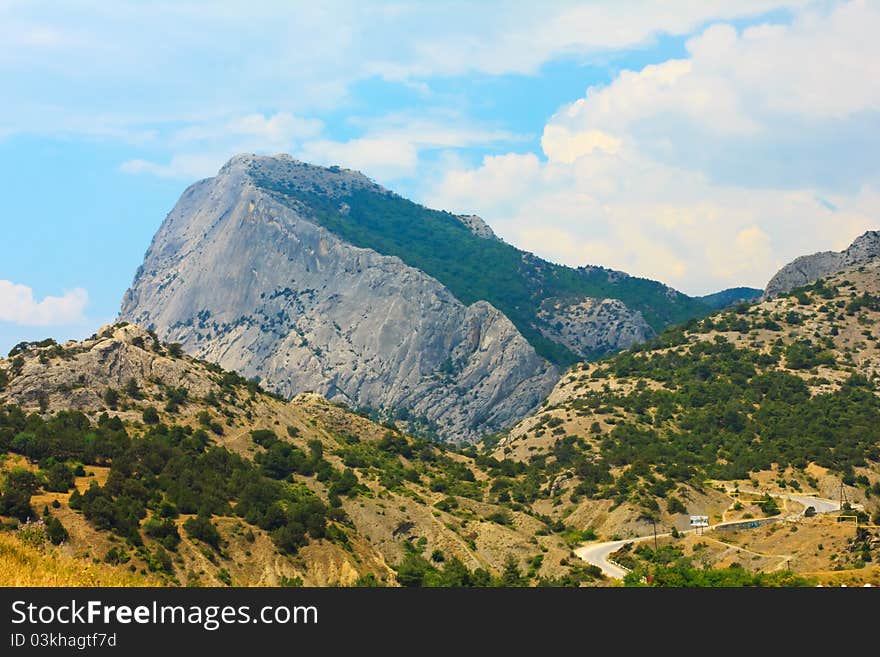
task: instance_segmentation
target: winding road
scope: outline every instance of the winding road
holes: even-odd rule
[[[654,533],[638,537],[595,543],[586,543],[574,550],[575,554],[584,561],[599,567],[606,576],[616,579],[622,579],[628,571],[608,559],[609,555],[627,544],[653,540]],[[841,508],[839,502],[833,500],[806,495],[797,495],[770,493],[772,497],[787,499],[797,502],[804,506],[804,511],[786,515],[784,514],[756,520],[762,524],[773,522],[792,517],[802,516],[807,507],[813,506],[817,513],[827,513],[837,511]],[[702,530],[707,531],[744,522],[742,519],[714,524]],[[765,494],[757,491],[749,491],[740,489],[740,493],[756,494],[761,495]],[[683,535],[693,533],[694,528],[679,533]],[[670,533],[657,534],[657,538],[670,536]]]

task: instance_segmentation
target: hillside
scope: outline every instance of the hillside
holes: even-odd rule
[[[250,175],[257,186],[272,193],[281,203],[299,211],[351,244],[396,257],[437,279],[465,305],[484,300],[501,310],[542,356],[561,365],[616,350],[617,345],[605,342],[597,345],[563,345],[546,336],[537,313],[544,302],[589,298],[619,300],[632,312],[639,312],[653,331],[706,312],[700,303],[657,282],[630,276],[622,272],[592,266],[572,268],[550,263],[482,232],[476,232],[457,215],[424,207],[375,185],[354,185],[344,189],[334,188],[335,194],[303,184],[298,174],[303,163],[289,161],[285,169],[260,159],[249,162]],[[329,175],[342,177],[345,170],[330,168]]]
[[[42,553],[48,571],[71,572],[70,583],[131,583],[138,579],[166,585],[444,585],[565,583],[595,583],[599,576],[570,555],[569,534],[575,530],[538,513],[532,505],[546,482],[538,477],[514,499],[497,493],[506,465],[471,451],[462,452],[406,436],[391,425],[383,426],[310,393],[288,402],[267,393],[238,375],[185,355],[178,345],[165,344],[133,324],[110,325],[85,342],[20,344],[0,364],[0,474],[0,584],[22,583],[17,568]],[[71,562],[96,571],[92,579],[72,577]]]
[[[0,567],[1,583],[20,583],[20,565],[45,557],[46,583],[132,583],[136,580],[163,585],[603,585],[609,582],[571,552],[582,541],[642,536],[653,527],[685,529],[689,513],[707,514],[713,522],[774,514],[769,498],[732,499],[730,487],[838,497],[842,488],[866,520],[880,521],[880,406],[875,385],[880,356],[873,327],[880,316],[880,279],[877,265],[845,272],[787,296],[727,311],[664,333],[651,345],[570,369],[538,413],[476,448],[457,449],[413,437],[309,393],[287,402],[234,373],[184,354],[179,345],[159,343],[155,334],[125,323],[107,327],[86,342],[20,344],[0,364]],[[832,529],[822,517],[800,526],[800,543],[778,543],[801,554],[794,570],[825,571],[859,568],[880,549],[870,534],[852,558],[852,529]],[[700,582],[777,585],[803,582],[785,575],[754,579],[725,571],[696,573],[689,564],[695,559],[724,569],[736,560],[736,545],[697,554],[691,539],[657,556],[641,548],[632,558],[654,566],[667,557],[684,562],[669,577],[691,576]],[[764,557],[746,566],[777,570],[790,562],[771,554],[780,532],[761,539]],[[751,545],[752,536],[729,539]]]
[[[123,302],[119,318],[155,330],[161,340],[180,343],[186,352],[251,378],[288,399],[307,390],[371,413],[375,419],[392,419],[422,435],[469,443],[488,433],[507,429],[535,409],[559,378],[560,366],[614,352],[650,338],[667,325],[709,312],[706,306],[659,283],[596,267],[574,269],[552,264],[502,242],[480,219],[427,209],[382,188],[355,171],[309,165],[285,156],[266,157],[243,155],[231,159],[216,176],[190,186],[158,230]]]
[[[727,289],[714,293],[698,297],[696,297],[699,301],[714,310],[721,310],[738,303],[747,302],[751,302],[758,299],[764,292],[760,289],[745,287],[737,287]]]
[[[868,264],[880,258],[880,231],[875,230],[866,232],[854,240],[847,249],[839,252],[826,251],[799,257],[786,265],[773,276],[765,288],[764,296],[770,298],[790,291],[795,288],[810,284],[820,278],[834,274],[846,269]]]
[[[734,508],[723,490],[736,486],[770,492],[805,492],[839,500],[843,490],[847,501],[864,507],[864,520],[880,521],[880,398],[877,386],[880,357],[877,328],[880,317],[880,261],[844,271],[789,294],[736,308],[669,330],[650,343],[594,363],[581,363],[567,371],[539,412],[519,423],[494,446],[494,456],[522,462],[524,470],[556,474],[555,503],[567,511],[559,517],[570,524],[589,516],[591,525],[622,537],[650,534],[652,517],[664,527],[687,528],[689,514],[708,515],[713,522],[762,513],[760,506]]]

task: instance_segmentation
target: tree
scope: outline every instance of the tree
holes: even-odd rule
[[[25,490],[7,486],[6,490],[0,498],[0,515],[5,515],[14,517],[23,522],[34,516],[30,503],[31,495]]]
[[[777,515],[781,512],[775,499],[766,494],[758,504],[759,507],[766,516],[772,516]]]
[[[500,582],[502,587],[522,587],[528,585],[514,556],[509,554],[505,561],[501,576]]]
[[[142,414],[142,418],[145,424],[157,424],[159,421],[159,417],[157,409],[153,406],[149,406],[144,409]]]
[[[74,478],[73,474],[68,466],[62,463],[56,463],[50,467],[47,473],[47,482],[45,486],[45,490],[51,492],[67,492],[74,484]]]
[[[206,514],[201,513],[194,518],[188,519],[184,524],[184,529],[191,538],[199,540],[203,542],[217,550],[220,548],[221,536]]]
[[[124,389],[126,395],[133,399],[141,399],[141,392],[139,387],[135,378],[131,377],[127,382]]]
[[[109,386],[105,391],[104,396],[104,400],[107,406],[112,410],[116,410],[119,399],[119,392]]]
[[[6,515],[14,517],[23,522],[36,515],[31,507],[30,502],[31,497],[37,490],[39,483],[34,473],[22,468],[15,468],[7,474],[5,489],[0,499],[0,515]]]
[[[409,553],[397,568],[397,579],[399,584],[404,587],[419,587],[423,586],[426,575],[430,572],[436,572],[436,569],[425,559],[421,555]]]
[[[45,518],[45,528],[46,534],[50,542],[54,545],[59,545],[68,539],[69,535],[66,529],[60,521],[53,516],[47,516]]]
[[[667,511],[671,514],[687,513],[687,509],[681,500],[678,497],[672,496],[667,499]]]

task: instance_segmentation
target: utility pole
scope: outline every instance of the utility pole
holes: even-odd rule
[[[653,529],[654,541],[654,545],[655,555],[658,549],[657,541],[656,518],[652,516],[651,520],[652,520]]]

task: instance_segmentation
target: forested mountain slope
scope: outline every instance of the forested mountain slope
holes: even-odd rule
[[[457,442],[478,440],[484,434],[508,428],[535,408],[557,382],[561,366],[619,350],[651,337],[668,324],[707,313],[708,307],[659,283],[596,267],[569,268],[549,263],[497,239],[478,218],[430,210],[384,189],[356,171],[308,165],[286,156],[267,157],[244,155],[231,159],[216,176],[188,187],[159,229],[123,301],[120,318],[155,330],[162,340],[181,343],[186,352],[258,380],[267,388],[289,398],[306,390],[372,413],[375,418],[403,420],[422,434]]]
[[[800,490],[839,499],[842,482],[849,501],[863,501],[869,513],[876,513],[880,499],[880,401],[878,394],[880,297],[880,269],[876,262],[841,272],[783,296],[734,309],[669,330],[650,343],[594,363],[582,363],[568,370],[541,409],[512,429],[495,447],[495,456],[516,459],[528,469],[559,473],[564,479],[559,489],[560,501],[574,505],[569,519],[594,512],[596,501],[608,500],[612,507],[634,505],[666,523],[686,525],[687,514],[708,511],[706,502],[693,500],[693,490],[711,491],[707,481],[780,491]]]

